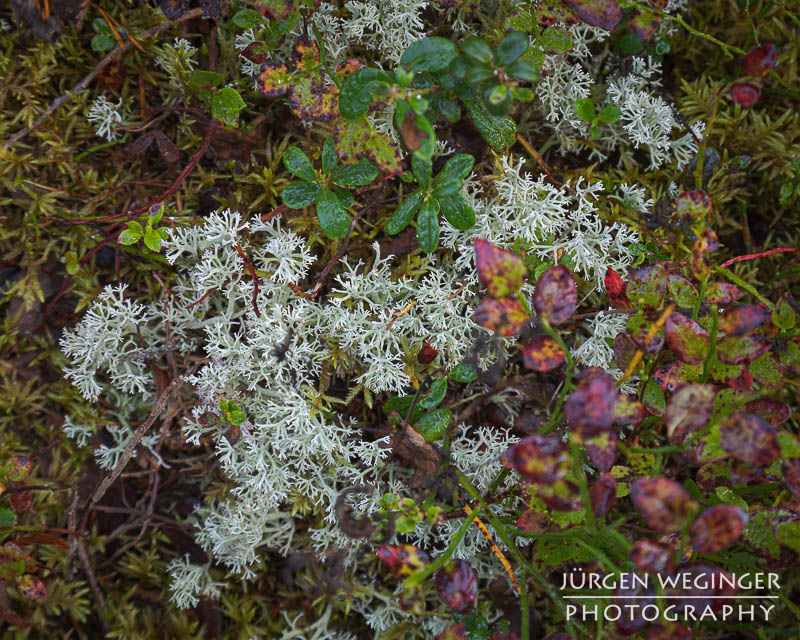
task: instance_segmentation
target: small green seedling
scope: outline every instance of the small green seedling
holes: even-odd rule
[[[619,120],[621,116],[621,109],[613,105],[607,105],[598,113],[593,102],[590,98],[584,98],[576,101],[576,108],[579,118],[591,125],[591,133],[592,139],[597,140],[601,136],[600,124],[607,124],[615,122]]]

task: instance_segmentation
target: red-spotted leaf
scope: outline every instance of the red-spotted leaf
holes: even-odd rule
[[[777,50],[773,44],[767,43],[761,46],[753,47],[745,55],[742,62],[742,69],[745,75],[761,78],[768,74],[774,68],[777,61]]]
[[[637,425],[648,415],[644,405],[634,397],[619,393],[617,397],[615,404],[613,423],[621,425]]]
[[[666,339],[669,346],[678,356],[681,361],[691,364],[698,364],[703,362],[708,351],[710,342],[708,332],[698,323],[692,319],[678,312],[674,312],[667,318],[665,326]]]
[[[717,345],[717,356],[722,362],[735,365],[754,360],[765,353],[770,349],[770,345],[765,337],[758,335],[746,335],[742,336],[732,336],[726,337],[719,341]]]
[[[662,389],[667,392],[673,392],[681,386],[689,382],[694,382],[699,380],[702,372],[702,366],[678,362],[672,362],[657,369],[653,374],[653,378]]]
[[[577,305],[577,286],[571,272],[563,265],[557,265],[544,272],[537,282],[533,298],[533,304],[537,314],[551,324],[556,325],[566,322],[572,315]]]
[[[690,534],[692,546],[699,553],[714,553],[731,545],[740,537],[748,521],[748,513],[741,508],[732,505],[722,504],[707,508],[698,515],[690,527]]]
[[[745,108],[752,108],[758,101],[761,94],[761,89],[756,84],[748,82],[737,82],[731,86],[731,99]]]
[[[710,304],[716,304],[722,306],[730,305],[741,297],[741,290],[737,287],[729,283],[721,282],[716,282],[708,285],[705,296],[705,300]]]
[[[47,593],[45,586],[39,578],[31,574],[24,574],[17,579],[17,586],[21,595],[26,598],[32,600],[37,600],[45,597]]]
[[[741,410],[761,416],[773,427],[778,427],[789,419],[792,415],[792,408],[787,404],[773,400],[762,398],[758,398],[747,403]]]
[[[676,201],[676,214],[683,220],[695,221],[707,219],[711,211],[712,204],[709,196],[704,190],[693,190],[680,193]]]
[[[517,471],[524,478],[530,481],[543,484],[551,484],[561,479],[566,475],[568,466],[568,456],[564,445],[559,437],[535,434],[525,438],[511,446],[502,454],[501,461],[503,465]]]
[[[637,270],[629,281],[627,288],[627,296],[633,305],[654,308],[660,307],[667,289],[667,271],[661,263]]]
[[[606,515],[617,500],[617,483],[615,478],[609,473],[601,473],[592,485],[589,491],[591,504],[594,515],[598,517]]]
[[[786,459],[782,465],[783,480],[787,487],[796,497],[800,498],[800,458],[795,457]]]
[[[647,573],[656,574],[664,573],[671,574],[675,568],[674,559],[675,554],[674,550],[669,544],[651,539],[644,539],[636,542],[630,550],[629,555],[630,560],[641,570]]]
[[[609,471],[612,467],[617,456],[617,445],[618,439],[616,433],[609,431],[604,431],[584,441],[584,446],[591,462],[601,471]]]
[[[725,417],[721,422],[719,428],[720,443],[721,447],[735,458],[743,462],[761,467],[766,466],[780,457],[780,449],[774,428],[770,426],[768,422],[758,415],[744,412],[738,412]]]
[[[3,469],[3,472],[7,479],[12,482],[21,482],[27,477],[31,470],[31,460],[22,456],[14,456],[9,460],[7,461]]]
[[[570,427],[585,437],[590,437],[610,427],[614,418],[618,394],[615,383],[613,378],[599,367],[592,367],[582,371],[577,377],[578,387],[571,391],[564,406],[565,418]]]
[[[436,588],[440,596],[453,611],[460,614],[467,614],[472,610],[477,594],[477,578],[470,564],[461,558],[448,561],[437,573],[434,582]]]
[[[565,0],[564,4],[573,10],[580,20],[589,25],[612,31],[613,31],[622,18],[622,12],[620,7],[616,0]]]
[[[727,461],[722,462],[711,462],[705,464],[698,469],[695,479],[696,483],[701,489],[708,490],[713,490],[721,486],[728,487],[731,485],[730,474],[730,466]]]
[[[707,424],[712,412],[717,391],[713,385],[701,384],[687,384],[674,393],[667,404],[664,417],[669,443],[674,444],[679,444],[683,442],[689,433],[699,430]]]
[[[771,313],[769,309],[762,305],[755,305],[747,304],[745,305],[739,305],[729,308],[719,316],[718,325],[718,331],[728,336],[739,336],[747,334],[771,318]]]
[[[609,268],[605,275],[604,282],[608,297],[614,307],[619,308],[629,308],[631,305],[626,293],[627,286],[625,282],[615,270]]]
[[[565,354],[557,342],[547,335],[542,335],[534,338],[522,347],[522,352],[524,365],[530,369],[541,372],[548,371],[557,367],[565,361]]]
[[[508,297],[500,299],[488,298],[482,301],[480,305],[473,311],[473,320],[480,325],[503,337],[509,337],[517,334],[528,319],[527,315],[516,297]]]
[[[291,84],[291,75],[286,65],[282,63],[272,62],[266,62],[262,68],[261,73],[256,79],[256,83],[260,92],[268,96],[276,96],[284,94],[289,91]]]
[[[427,553],[417,547],[410,545],[396,545],[382,544],[377,549],[377,556],[388,568],[393,574],[399,577],[407,577],[416,571],[426,566],[430,563],[430,559]]]
[[[681,530],[686,520],[696,509],[696,504],[689,496],[681,485],[667,478],[642,477],[635,480],[630,488],[630,497],[639,512],[645,519],[650,527],[657,531],[666,532],[673,532]]]
[[[485,286],[490,296],[499,299],[516,293],[524,282],[527,275],[527,269],[521,258],[514,253],[496,246],[482,239],[475,239],[473,243],[476,265],[481,283]]]

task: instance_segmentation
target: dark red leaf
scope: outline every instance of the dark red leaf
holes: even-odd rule
[[[626,371],[637,349],[637,344],[634,340],[630,332],[626,331],[617,334],[614,340],[614,361],[621,370]],[[662,338],[662,346],[663,344],[663,336]]]
[[[748,82],[739,82],[732,85],[731,90],[731,96],[733,101],[738,103],[745,108],[751,108],[757,103],[760,97],[761,89],[755,84]]]
[[[27,628],[31,626],[30,622],[29,622],[23,618],[12,609],[4,608],[0,608],[0,619],[12,625],[22,628]]]
[[[32,504],[32,500],[33,496],[31,491],[27,490],[28,491],[18,491],[10,492],[8,497],[11,508],[18,514],[21,514],[29,510]]]
[[[163,160],[168,163],[174,163],[178,161],[180,157],[178,150],[174,144],[163,132],[154,129],[153,133],[159,152]]]
[[[616,434],[611,431],[602,431],[602,432],[584,441],[584,446],[591,462],[601,471],[609,471],[612,467],[617,456],[617,445],[618,439]]]
[[[601,28],[612,32],[622,18],[622,11],[616,0],[564,0],[564,4],[573,10],[581,21],[592,26]]]
[[[494,298],[501,298],[512,295],[517,292],[524,282],[527,276],[527,269],[523,261],[517,254],[494,245],[483,239],[475,239],[473,243],[476,265],[480,281],[486,288],[490,296]]]
[[[420,364],[429,364],[434,361],[438,354],[438,350],[431,346],[429,341],[426,340],[425,344],[420,350],[417,355],[417,359]]]
[[[67,549],[67,544],[65,540],[44,531],[34,531],[32,532],[22,533],[16,537],[16,542],[20,545],[50,545],[57,546]]]
[[[130,144],[127,151],[132,155],[138,155],[144,153],[150,146],[154,140],[155,135],[153,131],[148,131]]]
[[[674,549],[669,544],[651,539],[644,539],[636,542],[631,549],[629,553],[629,558],[639,569],[648,573],[656,574],[663,573],[671,574],[674,570],[675,566],[674,559]]]
[[[720,443],[723,449],[742,462],[758,466],[766,466],[780,457],[780,448],[778,444],[775,430],[764,419],[757,415],[744,412],[737,412],[724,418],[719,426]]]
[[[422,550],[412,545],[396,545],[382,544],[377,549],[377,556],[388,568],[393,574],[399,577],[407,577],[430,563],[429,555]]]
[[[477,594],[477,579],[471,565],[463,559],[454,559],[449,561],[437,572],[434,583],[439,594],[449,607],[457,613],[466,614],[473,608]]]
[[[254,63],[260,65],[266,63],[268,59],[265,42],[255,41],[247,45],[244,49],[240,51],[240,55]]]
[[[533,305],[538,315],[551,324],[556,325],[566,322],[572,315],[577,305],[577,286],[571,272],[563,265],[557,265],[544,272],[537,282],[533,298]]]
[[[667,289],[667,271],[661,263],[639,269],[635,272],[627,286],[627,295],[633,305],[654,308],[660,307]]]
[[[742,69],[745,75],[761,78],[768,74],[774,68],[777,61],[777,50],[773,44],[767,43],[759,47],[752,47],[743,58]]]
[[[741,508],[731,505],[722,504],[709,507],[699,514],[690,527],[691,542],[695,550],[699,553],[714,553],[731,545],[740,537],[748,521],[748,513]]]
[[[666,407],[664,417],[669,444],[679,444],[683,442],[689,433],[699,430],[707,424],[714,406],[717,389],[713,385],[701,384],[687,384],[673,394]]]
[[[792,415],[792,408],[788,405],[784,403],[764,398],[758,398],[747,403],[741,410],[761,416],[772,426],[777,427],[787,421]]]
[[[795,457],[786,459],[782,465],[783,480],[787,487],[796,497],[800,498],[800,458]]]
[[[629,308],[631,305],[626,293],[627,285],[617,272],[610,268],[606,271],[604,282],[608,297],[614,307],[619,308]]]
[[[647,411],[642,403],[634,398],[636,397],[619,393],[616,400],[614,414],[613,423],[620,425],[637,425],[648,415]]]
[[[599,475],[590,488],[590,499],[594,515],[598,517],[606,515],[617,500],[617,483],[615,479],[611,474],[606,472]]]
[[[745,305],[739,305],[729,308],[719,316],[718,325],[718,329],[720,333],[730,336],[739,336],[747,334],[770,319],[771,315],[770,310],[763,305],[755,305],[747,304]]]
[[[535,511],[527,508],[516,521],[516,526],[520,529],[531,532],[542,532],[547,530],[549,526],[549,522],[547,516],[543,513]]]
[[[681,530],[687,518],[695,509],[696,505],[686,492],[681,485],[667,478],[642,477],[635,480],[630,488],[630,497],[639,512],[654,530],[664,532],[672,532]]]
[[[586,437],[590,437],[610,427],[613,421],[618,394],[615,383],[613,378],[599,367],[592,367],[582,371],[577,377],[578,387],[570,392],[564,407],[564,412],[566,420],[570,427]]]
[[[17,586],[21,595],[26,598],[32,600],[37,600],[45,597],[47,594],[46,588],[42,582],[38,577],[31,574],[26,574],[17,578]]]
[[[551,509],[561,511],[576,511],[584,508],[584,506],[579,487],[574,483],[566,479],[562,479],[552,484],[538,484],[535,488],[535,496],[540,499]]]
[[[480,325],[503,337],[509,337],[518,333],[529,318],[516,297],[508,297],[500,299],[488,298],[483,300],[473,313],[473,320]]]
[[[557,367],[565,361],[565,353],[554,339],[546,335],[542,335],[532,339],[522,347],[523,362],[526,367],[533,370],[542,372],[548,371]]]
[[[568,456],[564,445],[559,437],[535,434],[525,438],[508,448],[501,457],[502,464],[517,471],[526,479],[537,483],[551,484],[561,479],[566,475],[568,467]]]
[[[702,363],[708,351],[710,342],[708,332],[694,320],[678,312],[673,312],[667,319],[665,324],[666,338],[669,347],[675,351],[681,361],[691,364],[697,364]]]

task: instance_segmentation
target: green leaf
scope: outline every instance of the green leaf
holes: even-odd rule
[[[434,181],[434,186],[446,180],[456,178],[463,181],[468,176],[474,165],[474,159],[472,155],[468,154],[459,154],[448,159],[441,171],[437,175]]]
[[[794,520],[780,524],[777,528],[777,539],[780,544],[785,546],[800,554],[800,520]]]
[[[200,89],[217,87],[224,82],[224,76],[215,72],[203,70],[198,70],[193,73],[189,83],[192,87]]]
[[[467,61],[464,76],[464,81],[469,84],[479,83],[495,76],[495,69],[489,65],[476,62],[468,58]]]
[[[111,29],[103,18],[98,17],[92,21],[92,25],[95,31],[100,34],[104,34],[111,35],[112,33]]]
[[[229,413],[228,417],[229,421],[232,425],[237,426],[241,424],[248,419],[245,413],[238,409],[235,409]]]
[[[462,363],[458,365],[450,372],[449,376],[458,382],[467,383],[477,379],[477,371],[473,366]]]
[[[597,118],[600,122],[608,124],[618,121],[621,117],[621,110],[619,107],[612,105],[607,105],[598,113]]]
[[[489,111],[494,114],[506,114],[510,109],[512,102],[512,96],[511,89],[503,85],[498,85],[486,90],[486,98]]]
[[[159,233],[151,227],[148,226],[145,230],[144,237],[144,243],[147,248],[154,252],[159,252],[162,239]]]
[[[395,211],[387,223],[385,229],[390,235],[394,235],[402,231],[410,222],[417,210],[421,202],[424,195],[423,190],[417,190],[405,198]]]
[[[310,205],[316,202],[320,189],[319,185],[309,182],[299,182],[291,184],[284,188],[282,195],[283,203],[288,207],[292,209],[301,209]]]
[[[428,441],[433,442],[444,436],[452,415],[450,410],[439,408],[424,414],[420,418],[414,425],[414,429]]]
[[[144,235],[144,231],[140,223],[136,221],[131,221],[127,223],[129,227],[120,234],[119,239],[120,244],[127,245],[135,244]]]
[[[502,152],[515,143],[516,137],[516,122],[507,115],[497,115],[491,114],[482,100],[475,100],[465,102],[468,108],[474,124],[485,141],[497,152]]]
[[[484,64],[489,64],[492,60],[492,51],[488,44],[482,39],[476,36],[469,36],[460,43],[459,47],[463,53],[472,59]]]
[[[332,239],[342,238],[347,234],[350,224],[350,219],[340,201],[338,197],[329,189],[323,188],[320,192],[318,198],[317,214],[320,225],[326,236]]]
[[[79,271],[79,265],[77,255],[74,251],[68,251],[65,255],[65,270],[69,275],[73,275]]]
[[[324,143],[322,153],[322,169],[325,174],[331,173],[338,163],[338,157],[336,153],[335,144],[333,136],[328,136]]]
[[[233,22],[239,27],[245,29],[252,29],[257,27],[262,23],[261,15],[256,11],[252,9],[242,9],[233,16]]]
[[[354,119],[365,114],[374,97],[378,97],[386,92],[386,73],[377,69],[363,68],[357,71],[346,80],[339,93],[339,110],[342,116],[347,119]]]
[[[786,298],[782,297],[777,302],[771,314],[772,320],[776,327],[785,331],[788,331],[794,328],[796,321],[796,315],[794,310]]]
[[[237,125],[241,110],[245,108],[246,104],[237,90],[231,87],[224,87],[215,92],[211,100],[211,112],[213,118],[220,121],[227,127],[232,128]]]
[[[579,118],[585,122],[590,123],[596,118],[596,111],[595,106],[590,98],[585,98],[577,100],[576,104],[576,111]]]
[[[521,57],[529,45],[529,39],[526,34],[518,31],[514,31],[503,37],[494,50],[494,61],[497,66],[504,67],[513,63]]]
[[[102,53],[113,49],[116,45],[116,41],[111,36],[99,33],[93,36],[91,42],[91,47],[93,51]]]
[[[425,409],[432,409],[439,405],[444,398],[447,391],[447,381],[445,377],[436,381],[432,384],[430,392],[425,396],[420,399],[420,405]]]
[[[536,65],[524,58],[505,68],[507,74],[515,78],[531,82],[537,82],[540,78],[540,73]]]
[[[601,137],[602,132],[601,128],[594,122],[593,121],[591,128],[591,136],[593,140],[597,140]]]
[[[434,186],[432,193],[433,197],[439,198],[452,195],[458,192],[463,182],[457,178],[448,178],[447,180],[441,181]]]
[[[446,120],[451,123],[457,122],[461,117],[461,110],[457,101],[453,100],[445,99],[438,97],[437,103],[436,103],[441,113]]]
[[[362,158],[356,163],[352,165],[341,165],[334,170],[331,176],[331,180],[337,184],[350,187],[355,187],[367,185],[377,177],[378,173],[378,168],[366,159]]]
[[[310,182],[314,182],[317,178],[316,174],[310,161],[306,155],[297,146],[291,146],[283,153],[283,162],[288,171],[297,177]]]
[[[541,35],[541,43],[543,48],[559,52],[569,51],[573,45],[572,39],[568,33],[560,29],[550,26],[545,29]]]
[[[426,161],[430,160],[435,150],[435,144],[436,138],[434,130],[430,122],[426,116],[422,115],[417,115],[415,121],[416,128],[419,136],[419,146],[412,155]]]
[[[438,37],[428,37],[413,43],[402,55],[400,63],[415,72],[425,71],[434,72],[445,70],[457,55],[457,50],[455,44],[446,38]]]
[[[440,197],[439,200],[440,209],[445,219],[455,228],[461,230],[466,230],[474,226],[476,220],[476,216],[474,211],[465,198],[459,193],[455,193],[451,195]]]
[[[420,186],[423,190],[427,190],[431,183],[432,171],[432,165],[430,161],[421,158],[414,154],[411,160],[412,171],[417,179]]]
[[[620,39],[618,43],[618,47],[620,54],[624,56],[637,54],[643,50],[645,46],[643,40],[630,31]]]
[[[423,252],[427,253],[431,253],[437,250],[440,230],[438,221],[439,205],[438,200],[431,198],[423,202],[417,217],[417,224],[416,233],[419,244]]]
[[[530,89],[521,87],[513,87],[511,90],[513,98],[518,100],[522,102],[529,102],[533,100],[536,94]]]
[[[353,206],[355,200],[352,194],[348,190],[334,185],[333,190],[341,202],[343,207],[347,208]]]

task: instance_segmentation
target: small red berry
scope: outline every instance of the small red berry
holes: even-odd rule
[[[741,104],[745,108],[750,108],[754,106],[760,97],[761,89],[753,83],[745,82],[734,83],[731,89],[732,98],[734,102]]]

